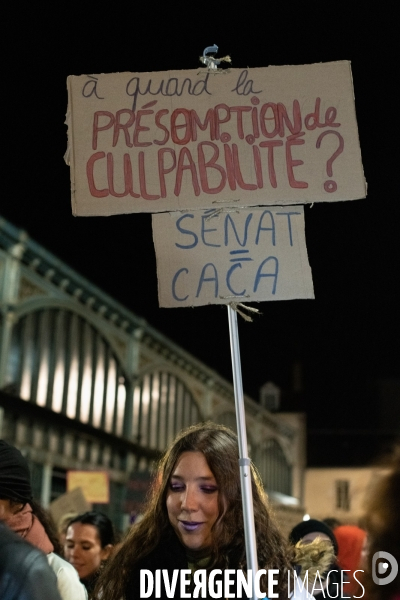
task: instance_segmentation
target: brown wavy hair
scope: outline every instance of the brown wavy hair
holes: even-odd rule
[[[238,559],[238,568],[246,569],[245,542],[239,469],[237,436],[227,427],[208,422],[187,428],[180,433],[159,463],[149,500],[142,520],[133,526],[118,551],[105,567],[97,586],[95,596],[105,600],[120,600],[124,597],[132,567],[151,552],[158,544],[163,536],[172,530],[168,517],[166,502],[169,482],[176,464],[182,453],[190,451],[202,452],[218,484],[219,517],[213,527],[213,540],[210,552],[211,561],[209,568],[228,568],[228,556],[233,553]],[[286,590],[288,570],[291,566],[288,556],[287,544],[276,526],[266,499],[262,483],[257,470],[251,465],[253,500],[259,568],[271,568],[280,569],[278,592]]]
[[[400,567],[400,446],[398,446],[392,458],[392,469],[390,473],[379,481],[369,501],[368,510],[364,523],[368,533],[368,558],[365,570],[365,579],[366,597],[370,600],[386,600],[400,593],[400,576],[396,577],[394,581],[385,585],[377,585],[372,579],[372,558],[376,552],[383,551],[392,554]]]
[[[49,511],[43,508],[40,503],[35,500],[31,500],[29,504],[32,508],[32,512],[37,518],[43,526],[48,537],[54,548],[55,553],[62,557],[64,556],[63,552],[63,548],[60,542],[57,529],[53,519]]]

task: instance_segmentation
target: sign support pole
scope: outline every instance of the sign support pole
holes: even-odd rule
[[[237,319],[237,312],[228,304],[228,313],[232,366],[235,402],[239,452],[239,464],[242,499],[247,567],[252,570],[253,588],[252,600],[257,600],[254,588],[254,579],[258,569],[258,565],[254,518],[252,489],[251,484],[251,471],[250,466],[251,462],[248,456],[243,389]]]

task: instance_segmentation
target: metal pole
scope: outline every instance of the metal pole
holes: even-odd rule
[[[237,320],[237,313],[228,305],[228,313],[232,366],[237,425],[239,454],[239,465],[241,485],[246,552],[247,568],[252,570],[253,588],[253,600],[257,600],[254,589],[254,579],[258,569],[258,564],[254,519],[253,502],[251,480],[250,460],[248,455],[243,390]]]

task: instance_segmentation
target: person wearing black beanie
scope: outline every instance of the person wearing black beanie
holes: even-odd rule
[[[349,599],[350,597],[346,588],[347,579],[346,574],[342,572],[336,561],[338,550],[338,543],[331,528],[321,521],[313,519],[301,522],[293,528],[289,535],[290,542],[295,546],[300,543],[304,547],[313,542],[317,538],[331,542],[334,553],[334,558],[328,569],[324,573],[320,573],[321,580],[324,580],[324,588],[318,593],[315,591],[313,595],[316,600],[322,600],[328,597],[340,599]],[[315,582],[309,582],[312,586]],[[315,590],[309,589],[310,593]]]
[[[26,460],[18,449],[10,445],[3,440],[0,440],[0,499],[8,499],[26,504],[32,500],[32,492],[29,467]]]
[[[56,575],[58,592],[62,600],[87,600],[86,590],[79,580],[78,574],[74,567],[57,554],[61,549],[55,528],[46,512],[33,498],[29,467],[27,462],[19,450],[0,439],[0,520],[13,531],[37,548],[45,553],[48,563],[51,568],[50,573]]]
[[[301,522],[293,528],[289,536],[289,540],[294,544],[295,544],[301,540],[306,536],[317,532],[323,534],[329,538],[333,545],[335,553],[335,556],[337,556],[338,550],[338,544],[333,531],[331,528],[321,521],[314,519],[309,519]]]

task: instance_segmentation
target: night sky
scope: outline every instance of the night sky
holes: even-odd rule
[[[66,148],[65,114],[67,105],[66,76],[119,71],[139,72],[197,68],[204,47],[217,43],[220,57],[229,54],[236,68],[351,60],[364,173],[369,186],[366,200],[305,206],[306,239],[316,299],[264,303],[257,305],[263,313],[251,323],[239,322],[244,391],[256,399],[262,384],[270,379],[284,389],[282,409],[306,410],[310,428],[374,428],[377,408],[373,403],[373,380],[400,378],[399,343],[399,221],[398,104],[397,93],[398,64],[394,47],[398,39],[394,15],[381,2],[355,15],[349,3],[344,11],[329,3],[264,3],[243,3],[239,9],[222,10],[209,4],[145,3],[117,3],[81,9],[73,5],[55,5],[45,10],[8,8],[4,21],[8,42],[2,68],[7,80],[3,91],[2,158],[5,185],[1,194],[0,214],[25,230],[43,246],[230,381],[231,368],[226,307],[158,309],[155,255],[149,214],[73,218],[70,203],[70,173],[62,158]],[[294,362],[302,365],[303,391],[297,395],[290,394]]]

